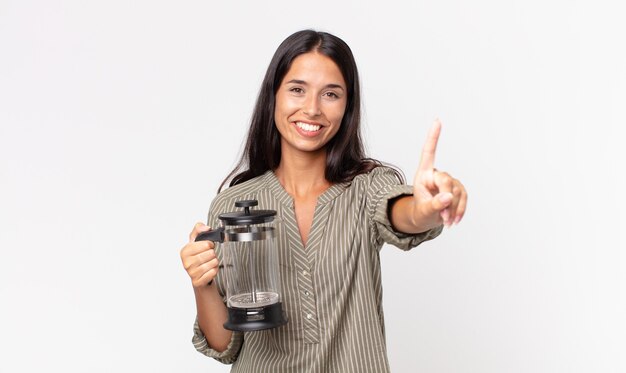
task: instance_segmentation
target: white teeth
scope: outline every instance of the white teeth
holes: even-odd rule
[[[317,131],[322,127],[319,125],[314,125],[306,123],[300,122],[296,122],[296,124],[297,126],[305,131],[312,132]]]

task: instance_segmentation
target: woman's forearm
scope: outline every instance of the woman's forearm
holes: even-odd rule
[[[205,336],[210,347],[219,352],[225,351],[230,342],[232,335],[232,331],[226,329],[222,326],[227,320],[227,310],[217,290],[217,286],[214,281],[212,285],[201,287],[203,288],[194,288],[194,292],[196,301],[198,323],[201,330]]]
[[[401,232],[409,234],[415,234],[425,232],[442,224],[442,221],[436,216],[426,219],[415,219],[415,217],[420,215],[416,211],[417,206],[414,202],[413,196],[403,196],[397,198],[390,202],[388,214],[391,223],[395,230]]]

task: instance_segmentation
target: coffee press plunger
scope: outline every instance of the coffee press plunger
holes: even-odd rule
[[[244,211],[227,212],[219,215],[220,227],[210,231],[201,233],[195,241],[210,240],[222,245],[223,256],[220,265],[222,273],[225,277],[228,320],[223,326],[227,329],[237,331],[252,331],[272,328],[284,325],[287,321],[282,308],[276,239],[275,210],[251,210],[251,207],[259,205],[257,200],[245,200],[235,202],[235,207],[243,207]]]

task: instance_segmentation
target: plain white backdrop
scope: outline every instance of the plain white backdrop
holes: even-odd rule
[[[462,224],[407,254],[389,246],[382,249],[384,301],[390,362],[393,372],[626,372],[626,240],[620,231],[624,226],[626,90],[623,7],[618,1],[514,1],[318,2],[96,1],[0,1],[0,372],[226,372],[230,369],[197,353],[190,342],[195,309],[191,285],[178,256],[195,221],[203,221],[216,189],[239,155],[259,85],[274,50],[286,36],[305,27],[328,31],[342,37],[353,49],[361,73],[364,103],[364,133],[370,155],[400,167],[412,179],[427,130],[436,116],[444,123],[435,166],[459,178],[470,192],[469,210]]]

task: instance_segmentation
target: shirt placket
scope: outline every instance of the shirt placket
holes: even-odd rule
[[[296,223],[295,212],[285,222],[287,228],[290,232],[289,236],[292,249],[292,258],[296,273],[300,308],[299,311],[303,333],[303,342],[312,344],[319,343],[319,319],[317,309],[317,302],[314,281],[315,258],[313,254],[311,244],[306,249],[302,243],[299,230]],[[309,244],[315,237],[309,236]]]

